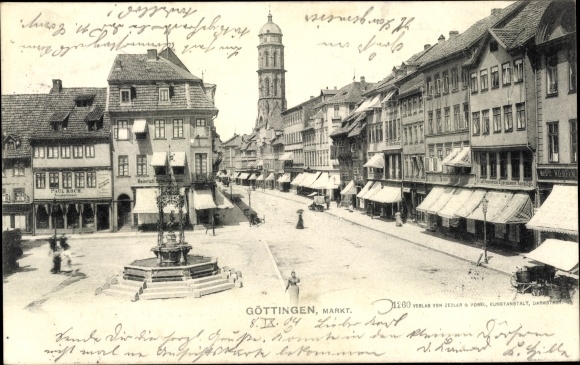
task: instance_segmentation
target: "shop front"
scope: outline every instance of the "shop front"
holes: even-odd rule
[[[526,224],[526,228],[539,232],[541,237],[540,241],[550,238],[555,239],[578,242],[578,187],[573,185],[553,185],[550,193],[541,206],[536,210],[534,215],[530,221]]]
[[[2,230],[20,229],[24,234],[29,233],[33,233],[33,204],[28,200],[21,201],[5,199],[3,195],[2,210]]]
[[[290,190],[291,177],[291,173],[287,172],[280,176],[277,181],[278,187],[280,191],[286,192]],[[266,178],[268,185],[269,188],[272,189],[274,188],[274,183],[275,175],[272,173]]]
[[[402,200],[401,185],[396,186],[392,185],[383,185],[379,191],[373,194],[370,194],[368,199],[370,204],[369,212],[374,216],[379,216],[386,219],[394,219],[397,212],[400,212]],[[374,190],[370,190],[371,193]]]

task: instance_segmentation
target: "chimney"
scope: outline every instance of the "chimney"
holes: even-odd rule
[[[439,35],[441,36],[438,38],[438,44],[443,44],[445,41],[445,37],[443,35]]]
[[[502,9],[500,8],[493,8],[491,11],[491,15],[495,15],[500,13]]]
[[[52,81],[53,85],[51,91],[50,89],[50,93],[60,93],[62,90],[62,81],[59,79],[53,79]]]
[[[122,70],[122,67],[121,60],[115,60],[115,62],[114,69],[117,70]]]
[[[432,46],[429,44],[425,44],[424,46],[424,50],[426,50],[430,48]]]
[[[360,82],[364,84],[365,82],[365,77],[363,76],[360,77]]]
[[[453,39],[458,36],[459,32],[457,31],[449,31],[449,38],[450,40]]]
[[[147,61],[156,61],[157,59],[157,50],[155,49],[150,49],[148,50],[147,51]]]

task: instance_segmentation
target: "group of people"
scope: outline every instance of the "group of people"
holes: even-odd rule
[[[53,267],[50,272],[54,274],[63,273],[69,273],[73,271],[72,265],[72,261],[70,251],[70,246],[67,242],[67,237],[63,234],[58,240],[56,235],[52,236],[49,240],[50,250],[50,254],[52,257],[53,263]]]

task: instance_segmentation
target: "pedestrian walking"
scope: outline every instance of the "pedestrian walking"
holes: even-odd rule
[[[397,227],[401,227],[402,225],[402,217],[400,212],[398,210],[395,214],[396,225]]]
[[[53,268],[51,269],[51,273],[56,274],[60,272],[61,266],[61,252],[60,248],[58,244],[56,235],[55,235],[50,238],[49,239],[50,251],[49,251],[53,261]]]
[[[353,212],[354,210],[354,200],[351,196],[349,203],[349,212]]]
[[[291,271],[291,276],[288,280],[287,284],[286,289],[285,291],[289,292],[290,300],[292,305],[294,306],[298,306],[299,302],[299,289],[298,284],[300,283],[300,279],[296,277],[295,271]]]
[[[302,209],[298,210],[298,212],[299,216],[298,217],[298,222],[296,226],[296,229],[304,229],[304,224],[302,216]]]
[[[340,205],[341,199],[339,194],[336,199],[337,209]]]
[[[328,211],[329,209],[330,204],[330,200],[329,196],[325,196],[325,201],[327,209]]]
[[[72,259],[70,250],[70,246],[66,241],[66,239],[63,234],[63,236],[64,240],[61,239],[61,246],[62,250],[60,255],[61,257],[61,267],[60,272],[65,273],[70,273],[73,271],[72,264]]]

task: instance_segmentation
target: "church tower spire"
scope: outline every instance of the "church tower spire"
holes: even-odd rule
[[[258,106],[258,115],[256,123],[256,127],[281,125],[281,112],[286,109],[285,86],[284,51],[284,46],[282,42],[282,34],[281,30],[272,20],[272,15],[269,11],[268,17],[268,21],[261,29],[259,33],[258,58],[259,95]]]

